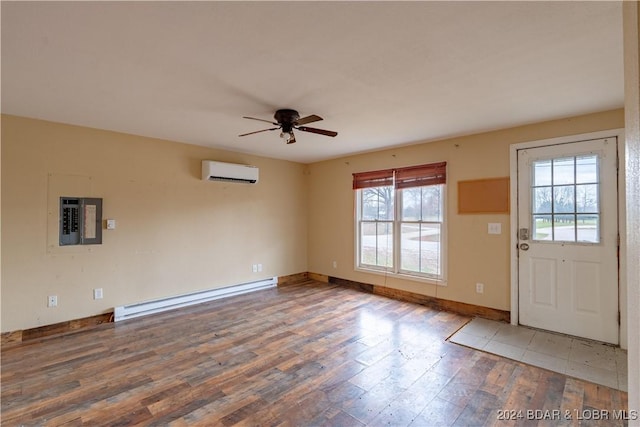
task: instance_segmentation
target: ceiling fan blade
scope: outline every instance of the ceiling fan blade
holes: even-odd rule
[[[250,135],[267,131],[271,131],[279,129],[279,127],[275,127],[273,128],[265,129],[238,135],[240,137]]]
[[[302,131],[314,133],[333,137],[337,136],[338,133],[333,131],[326,130],[308,127],[304,126],[299,126],[301,127],[297,127],[297,129]]]
[[[314,114],[299,119],[294,123],[297,125],[302,125],[322,120],[324,119]]]
[[[248,119],[250,119],[265,122],[270,123],[274,125],[278,125],[279,124],[270,120],[268,120],[257,118],[245,116],[243,116],[243,118]]]

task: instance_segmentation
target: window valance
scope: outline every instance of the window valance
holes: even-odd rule
[[[442,184],[446,183],[446,162],[435,163],[408,167],[358,173],[353,173],[353,190],[357,189],[373,187],[394,185],[396,189],[408,188],[422,186]]]

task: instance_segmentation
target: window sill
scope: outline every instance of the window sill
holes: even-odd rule
[[[445,279],[436,279],[432,278],[413,275],[405,273],[398,273],[382,270],[372,269],[361,267],[356,267],[355,271],[359,272],[400,279],[423,283],[432,285],[441,286],[447,286],[447,283]]]

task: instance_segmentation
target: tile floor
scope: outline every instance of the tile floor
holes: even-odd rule
[[[627,392],[627,352],[619,348],[609,345],[559,334],[542,331],[521,326],[515,326],[505,323],[478,318],[474,318],[448,339],[452,342],[477,349],[574,377],[621,390]]]

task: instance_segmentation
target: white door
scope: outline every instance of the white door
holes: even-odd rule
[[[617,138],[601,139],[518,150],[518,240],[519,322],[525,325],[615,344],[619,343],[618,292]]]

